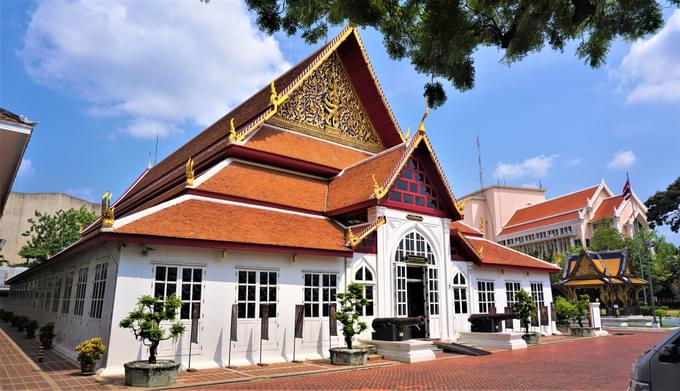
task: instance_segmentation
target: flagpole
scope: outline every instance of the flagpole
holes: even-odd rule
[[[188,363],[187,372],[194,372],[195,370],[195,369],[191,367],[192,350],[192,346],[193,344],[190,337],[189,348],[189,361]]]

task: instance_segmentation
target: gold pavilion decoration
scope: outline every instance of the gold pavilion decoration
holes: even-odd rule
[[[377,134],[365,113],[338,55],[334,53],[315,70],[278,108],[277,114],[272,118],[271,122],[308,134],[373,152],[379,152],[384,148]]]

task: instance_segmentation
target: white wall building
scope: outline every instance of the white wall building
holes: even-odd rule
[[[260,362],[260,307],[269,307],[269,340],[263,341],[262,361],[275,362],[297,359],[327,357],[329,347],[343,345],[342,336],[329,337],[328,307],[350,282],[363,283],[370,303],[363,311],[368,324],[376,317],[424,316],[427,324],[418,338],[457,340],[460,332],[469,330],[469,314],[505,311],[520,288],[530,291],[541,309],[534,329],[548,335],[555,329],[549,273],[559,270],[556,266],[488,241],[477,231],[463,223],[455,200],[421,122],[421,128],[409,139],[401,133],[381,93],[356,31],[349,27],[320,50],[241,105],[156,166],[142,174],[114,205],[102,204],[102,217],[84,231],[81,240],[45,263],[9,280],[11,288],[9,309],[41,321],[55,321],[58,351],[75,358],[74,345],[89,337],[102,336],[109,349],[101,363],[104,374],[122,373],[124,362],[147,358],[147,349],[119,324],[142,294],[152,294],[161,299],[176,293],[183,302],[179,318],[189,326],[193,308],[199,308],[199,343],[192,345],[192,367],[201,368],[234,365]],[[190,341],[187,333],[176,342],[162,343],[158,358],[173,358],[187,365]],[[294,341],[295,305],[305,305],[304,338]],[[237,305],[237,341],[231,341],[231,306]],[[370,338],[370,328],[362,337]]]

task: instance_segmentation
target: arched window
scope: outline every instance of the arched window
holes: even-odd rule
[[[453,292],[454,314],[464,314],[468,313],[467,289],[467,285],[465,276],[461,272],[457,272],[453,279]]]
[[[438,276],[438,271],[434,254],[430,245],[422,235],[415,231],[409,233],[401,240],[395,254],[396,302],[397,316],[407,316],[407,307],[406,268],[405,259],[410,255],[425,257],[428,265],[427,269],[428,303],[429,315],[439,315]]]
[[[355,281],[364,285],[364,295],[368,302],[368,304],[363,307],[363,311],[361,311],[363,316],[374,316],[374,283],[375,285],[372,272],[365,266],[361,266],[356,272],[355,277]]]

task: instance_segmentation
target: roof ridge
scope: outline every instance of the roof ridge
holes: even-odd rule
[[[405,143],[401,143],[394,146],[366,158],[350,165],[341,170],[334,178],[336,178],[342,175],[347,171],[363,164],[371,161],[395,150],[405,146]]]
[[[522,207],[515,210],[515,214],[517,211],[526,209],[540,205],[569,196],[595,188],[599,187],[599,185],[600,184],[596,185],[585,188],[568,193],[549,199],[533,204]]]

